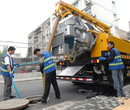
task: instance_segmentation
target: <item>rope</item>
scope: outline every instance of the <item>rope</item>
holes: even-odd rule
[[[14,78],[12,78],[12,82],[15,90],[17,94],[20,99],[22,98],[17,89],[14,81]],[[20,66],[27,65],[32,65],[40,62],[41,61],[37,61],[35,62],[29,63],[19,64],[19,67]],[[14,71],[18,66],[18,65],[17,65],[13,68],[12,72],[14,73]]]

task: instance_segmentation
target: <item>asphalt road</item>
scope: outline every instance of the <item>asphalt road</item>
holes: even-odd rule
[[[96,107],[98,106],[100,108],[102,108],[102,106],[105,106],[99,103],[97,104],[94,104],[96,100],[96,103],[100,101],[101,103],[101,100],[106,102],[108,100],[109,102],[107,103],[106,104],[110,103],[110,102],[115,104],[115,105],[112,106],[114,107],[118,106],[118,102],[117,104],[116,100],[117,99],[112,97],[114,96],[98,96],[94,97],[91,99],[86,99],[86,94],[84,93],[79,93],[79,89],[84,89],[85,87],[84,85],[80,85],[80,86],[72,84],[71,82],[67,81],[58,81],[59,86],[61,94],[61,99],[55,99],[54,96],[54,92],[52,86],[51,89],[49,97],[50,99],[48,103],[49,104],[44,105],[40,104],[29,104],[29,107],[24,110],[43,110],[43,108],[49,108],[44,110],[49,110],[53,109],[48,107],[52,106],[54,110],[55,107],[56,109],[56,106],[60,107],[62,109],[63,106],[68,106],[69,110],[71,107],[69,108],[69,104],[70,106],[74,106],[72,105],[75,104],[77,105],[71,108],[75,109],[74,110],[81,110],[81,107],[83,110],[87,110],[84,104],[90,104],[86,106],[90,106],[98,108]],[[42,80],[34,80],[36,81],[21,82],[17,82],[16,85],[19,92],[23,98],[26,97],[36,95],[42,95]],[[0,100],[2,101],[3,88],[3,84],[0,84]],[[129,94],[130,92],[130,83],[126,89],[128,93],[126,94]],[[17,95],[15,91],[14,92],[14,88],[13,91],[13,95]],[[108,109],[105,110],[109,110],[112,105],[110,105],[110,108],[108,105]],[[99,110],[97,109],[88,109],[91,110]],[[79,106],[79,108],[77,107],[78,108],[73,108],[77,106]],[[90,103],[86,102],[88,101],[92,103]],[[115,101],[115,102],[111,102],[111,101]],[[80,106],[83,105],[82,107]],[[59,105],[60,104],[62,105]],[[83,107],[85,108],[82,108]]]

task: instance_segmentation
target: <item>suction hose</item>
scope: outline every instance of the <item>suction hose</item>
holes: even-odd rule
[[[31,65],[41,62],[39,61],[35,61],[37,62],[28,63],[20,64],[15,66],[12,71],[14,74],[14,71],[18,66]],[[17,94],[20,99],[22,98],[17,89],[14,81],[14,78],[12,78],[12,82],[15,90]]]

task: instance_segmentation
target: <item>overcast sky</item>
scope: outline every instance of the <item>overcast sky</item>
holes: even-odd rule
[[[28,37],[27,37],[29,33],[30,33],[35,29],[45,20],[53,13],[55,7],[55,3],[60,0],[0,0],[0,41],[7,41],[22,42],[27,43]],[[130,0],[115,0],[116,2],[117,11],[118,17],[121,19],[117,22],[119,22],[119,28],[120,28],[127,31],[129,30],[128,25],[128,21],[130,21],[130,13],[129,15],[130,7]],[[26,56],[27,49],[25,48],[17,48],[16,53],[21,53],[23,57]],[[13,44],[5,43],[0,42],[0,45],[12,45],[16,46],[27,47],[27,44]],[[74,1],[72,0],[63,0],[69,3],[71,3]],[[2,49],[2,46],[0,46],[0,49]]]

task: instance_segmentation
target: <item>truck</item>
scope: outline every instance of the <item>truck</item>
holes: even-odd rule
[[[120,52],[121,56],[122,59],[125,66],[125,70],[124,68],[121,73],[123,77],[124,82],[126,78],[130,77],[130,41],[123,39],[118,38],[112,35],[110,29],[110,27],[102,22],[91,16],[80,10],[69,4],[62,1],[59,1],[56,5],[55,15],[56,17],[56,21],[54,25],[51,38],[48,47],[47,51],[50,51],[50,47],[52,50],[52,55],[56,58],[60,58],[57,63],[58,66],[62,66],[66,68],[63,71],[57,75],[57,79],[63,80],[67,80],[71,81],[76,84],[79,83],[93,83],[109,85],[113,85],[112,77],[111,72],[108,68],[108,63],[104,63],[99,61],[99,57],[104,57],[108,54],[107,42],[112,41],[115,43],[115,48]],[[66,18],[66,17],[70,18],[68,19],[62,23],[58,24],[60,20]]]

